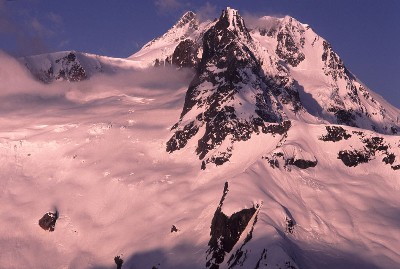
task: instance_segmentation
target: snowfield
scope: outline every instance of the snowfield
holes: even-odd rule
[[[200,170],[201,162],[194,153],[196,146],[195,142],[172,154],[166,153],[166,142],[171,136],[170,128],[179,117],[192,73],[186,70],[177,71],[172,69],[134,70],[122,75],[96,76],[87,81],[73,83],[63,82],[47,85],[37,83],[9,57],[2,55],[10,64],[0,66],[1,87],[0,144],[0,268],[115,268],[114,257],[120,255],[124,262],[124,268],[205,268],[211,221],[222,195],[225,182],[229,183],[227,195],[221,210],[228,216],[243,209],[258,205],[257,218],[250,221],[239,242],[243,242],[253,223],[252,239],[246,245],[246,268],[284,268],[290,265],[300,268],[397,268],[400,263],[400,233],[400,178],[399,173],[383,163],[378,152],[370,162],[353,167],[346,167],[338,157],[338,150],[361,147],[362,143],[355,133],[351,139],[336,142],[320,140],[326,133],[325,125],[314,125],[294,120],[283,146],[277,147],[282,137],[269,134],[258,134],[248,141],[235,143],[233,158],[222,166],[211,165],[205,170]],[[278,157],[279,167],[272,167],[266,158],[280,151],[285,158],[317,159],[319,165],[304,170],[292,165],[286,166]],[[47,211],[59,211],[54,233],[39,228],[38,221]],[[377,135],[384,138],[396,156],[400,156],[400,136]],[[375,136],[373,132],[347,127],[348,132],[363,131],[366,136]],[[288,232],[287,217],[294,223],[293,232]],[[178,231],[170,232],[173,224]],[[229,268],[224,262],[220,268]]]

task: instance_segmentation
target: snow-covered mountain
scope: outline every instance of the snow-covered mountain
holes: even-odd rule
[[[226,8],[217,20],[200,22],[194,12],[188,12],[164,35],[150,42],[128,59],[117,59],[75,52],[64,52],[22,58],[17,62],[1,55],[0,78],[3,83],[0,87],[0,158],[2,166],[0,172],[0,268],[115,268],[118,264],[124,268],[299,268],[397,268],[400,263],[399,207],[400,163],[399,109],[393,107],[359,81],[345,66],[330,44],[307,26],[290,17],[262,17],[248,25],[236,9]],[[25,73],[20,63],[47,85],[39,83]]]
[[[253,62],[248,64],[255,68],[260,68],[264,78],[269,82],[270,92],[274,94],[285,113],[286,118],[299,118],[309,122],[342,124],[366,129],[388,134],[396,134],[399,130],[398,111],[379,96],[362,84],[347,68],[328,42],[314,32],[310,26],[301,23],[289,16],[283,18],[263,17],[256,21],[252,21],[252,25],[246,25],[236,10],[228,8],[224,11],[219,19],[213,22],[199,22],[194,13],[188,11],[166,34],[148,43],[138,52],[133,55],[128,59],[142,61],[148,65],[169,64],[180,66],[196,66],[201,63],[198,72],[202,72],[201,68],[209,55],[202,57],[203,52],[210,48],[210,44],[219,47],[218,64],[224,61],[225,57],[231,57],[224,46],[231,42],[239,42],[246,51],[246,56],[252,58]],[[214,40],[207,40],[213,37],[205,34],[218,27]],[[184,58],[181,54],[186,55],[190,60]],[[222,68],[214,71],[222,72]],[[190,51],[183,49],[190,47]],[[179,60],[185,61],[184,65]],[[301,103],[297,100],[301,97]]]

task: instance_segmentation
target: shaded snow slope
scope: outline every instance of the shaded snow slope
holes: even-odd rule
[[[0,65],[0,76],[7,74],[4,70],[13,66],[13,70],[23,82],[1,76],[0,112],[0,267],[5,268],[95,268],[115,268],[114,257],[120,255],[124,262],[122,268],[206,268],[208,260],[212,268],[395,268],[400,264],[399,243],[400,140],[398,136],[390,136],[352,127],[308,123],[293,119],[285,137],[262,132],[253,134],[251,139],[234,143],[230,160],[221,166],[209,165],[206,170],[200,170],[201,162],[195,154],[197,144],[190,140],[185,147],[170,154],[165,149],[171,134],[170,128],[180,116],[188,85],[193,75],[186,70],[164,69],[132,70],[122,75],[93,76],[90,80],[73,83],[63,82],[45,85],[33,81],[15,61],[7,58],[7,66]],[[60,213],[53,232],[44,231],[37,222],[48,211]],[[362,153],[357,163],[349,163],[338,157],[354,151]],[[221,259],[210,260],[215,250],[223,254]],[[236,229],[241,235],[227,236]],[[229,231],[217,223],[228,223]],[[217,240],[211,240],[213,234]]]

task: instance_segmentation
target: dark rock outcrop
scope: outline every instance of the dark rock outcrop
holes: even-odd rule
[[[343,150],[338,152],[338,159],[341,159],[344,164],[349,167],[354,167],[360,164],[361,163],[365,163],[369,162],[371,156],[367,153],[369,152],[355,150],[349,151],[351,150]]]
[[[45,213],[43,217],[39,220],[39,225],[41,228],[50,232],[54,231],[55,229],[56,222],[58,218],[58,212],[56,211],[55,213],[51,212],[49,212]]]
[[[286,232],[292,234],[294,233],[294,228],[296,224],[294,220],[292,218],[288,217],[285,218],[286,226]]]
[[[384,163],[391,166],[391,169],[398,170],[394,168],[398,165],[394,164],[396,160],[396,157],[394,153],[390,152],[390,145],[386,143],[383,137],[379,137],[375,136],[367,137],[365,133],[361,132],[353,132],[353,134],[357,135],[364,146],[362,149],[347,150],[343,150],[339,151],[338,155],[338,159],[341,159],[345,165],[350,167],[354,167],[362,163],[366,163],[373,159],[375,159],[378,154],[383,156],[382,161]]]
[[[323,141],[327,141],[336,142],[343,140],[343,139],[346,140],[350,138],[351,138],[351,134],[348,134],[346,130],[342,127],[338,126],[326,126],[327,133],[326,135],[322,135],[319,139]]]
[[[57,63],[61,64],[62,68],[58,74],[54,74],[54,78],[58,80],[59,79],[61,79],[73,82],[80,81],[84,80],[88,78],[86,72],[82,66],[77,58],[76,54],[74,52],[70,52],[68,55],[55,61]]]
[[[197,55],[198,55],[198,48],[197,44],[193,41],[189,39],[180,42],[176,48],[175,49],[172,55],[172,64],[181,68],[196,68],[200,60]]]
[[[228,192],[228,184],[226,181],[224,188],[223,194],[218,207],[214,214],[211,225],[210,240],[208,244],[209,248],[207,251],[207,259],[206,268],[218,269],[220,264],[224,261],[226,254],[230,252],[238,241],[243,232],[251,219],[257,211],[256,207],[242,210],[233,214],[229,217],[222,212],[222,206]],[[249,241],[251,238],[251,233],[248,239]]]
[[[318,161],[316,159],[315,161],[300,159],[293,158],[290,158],[286,159],[285,165],[293,165],[301,169],[306,169],[311,167],[315,167],[317,165]]]
[[[233,268],[236,266],[240,266],[242,267],[245,263],[247,259],[249,250],[245,248],[246,244],[252,239],[255,226],[257,222],[257,218],[258,216],[256,215],[255,219],[253,223],[250,231],[246,236],[242,244],[230,257],[228,261],[229,269]],[[258,214],[259,213],[254,213],[257,214]]]
[[[46,83],[50,83],[56,80],[63,80],[72,82],[76,82],[88,79],[89,77],[86,70],[82,65],[78,56],[79,53],[72,51],[67,54],[61,57],[57,55],[58,58],[51,60],[54,56],[48,55],[40,55],[44,56],[37,61],[44,61],[46,69],[34,67],[30,63],[34,62],[35,56],[22,58],[21,61],[26,63],[25,65],[35,78],[42,82]]]
[[[123,261],[124,263],[123,259],[120,258],[120,256],[116,256],[114,259],[115,264],[116,262],[117,268],[118,269],[122,269]]]
[[[327,41],[323,41],[323,47],[322,62],[323,60],[325,66],[324,69],[325,75],[330,76],[336,81],[340,78],[343,78],[350,73],[345,66],[343,62],[337,54],[333,51],[332,47]]]
[[[253,269],[259,269],[261,265],[267,266],[268,265],[267,262],[267,249],[264,248],[259,259],[256,264],[256,267]]]
[[[291,171],[290,165],[291,166],[295,166],[301,169],[306,169],[314,167],[319,163],[315,157],[311,159],[305,159],[305,157],[296,156],[296,153],[292,156],[288,156],[283,153],[284,152],[278,151],[273,153],[269,156],[263,156],[262,159],[266,159],[272,168],[280,168],[281,166],[281,161],[283,164],[283,169],[284,167],[287,171]]]
[[[170,232],[173,233],[174,232],[178,232],[179,231],[175,225],[172,225]]]
[[[276,54],[287,63],[292,66],[295,67],[301,62],[305,59],[305,56],[301,49],[304,44],[304,39],[300,39],[300,44],[297,44],[296,40],[294,37],[294,33],[296,30],[299,34],[303,34],[305,32],[296,28],[293,24],[293,18],[287,17],[288,22],[283,24],[279,30],[277,36],[277,41]]]
[[[400,170],[400,165],[395,165],[390,167],[393,169],[394,170]]]

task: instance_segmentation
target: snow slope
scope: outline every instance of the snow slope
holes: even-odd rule
[[[195,13],[190,11],[185,13],[179,21],[169,30],[162,36],[151,41],[144,45],[140,51],[130,56],[128,59],[141,62],[146,66],[152,66],[155,64],[163,65],[172,63],[172,56],[179,43],[186,40],[192,40],[196,43],[201,41],[201,37],[206,29],[212,24],[210,21],[200,22],[199,21]],[[201,51],[198,52],[198,57],[201,58]]]
[[[381,161],[383,154],[378,152],[370,162],[347,168],[338,157],[338,150],[350,148],[362,148],[363,144],[358,135],[360,129],[348,127],[351,138],[334,142],[319,139],[328,132],[324,126],[295,121],[282,145],[275,148],[281,137],[260,133],[248,141],[237,142],[232,159],[222,166],[211,166],[204,170],[199,169],[200,161],[194,153],[196,145],[190,142],[186,147],[169,155],[165,149],[171,127],[179,116],[190,76],[185,71],[164,70],[163,73],[148,71],[133,72],[125,76],[101,76],[73,84],[64,82],[43,86],[47,92],[52,87],[59,89],[57,97],[44,95],[43,91],[35,90],[29,98],[21,92],[17,97],[13,93],[14,81],[2,86],[1,102],[12,102],[8,108],[3,106],[0,121],[1,178],[0,209],[0,268],[115,268],[113,258],[119,254],[124,261],[123,268],[205,268],[212,219],[221,197],[225,182],[230,183],[221,211],[228,216],[243,209],[259,205],[257,218],[250,221],[254,225],[251,239],[242,248],[247,253],[240,260],[245,268],[395,268],[400,264],[398,227],[400,202],[399,198],[400,182],[399,172]],[[59,215],[54,232],[43,231],[37,224],[44,212],[58,210]],[[396,157],[396,165],[400,154],[400,140],[398,136],[379,135],[364,130],[365,137],[375,136],[383,137]],[[292,165],[284,166],[284,158],[318,159],[318,165],[305,170]],[[243,237],[252,230],[248,225],[233,251],[227,254],[220,268],[228,268],[227,259],[246,241]],[[268,160],[283,153],[277,160],[281,166],[272,167]],[[293,234],[287,231],[287,217],[294,221]],[[135,83],[135,76],[147,77],[147,81]],[[40,87],[26,75],[24,79],[34,87]],[[156,85],[152,84],[155,73],[162,81]],[[171,232],[172,225],[176,226],[178,232]]]

